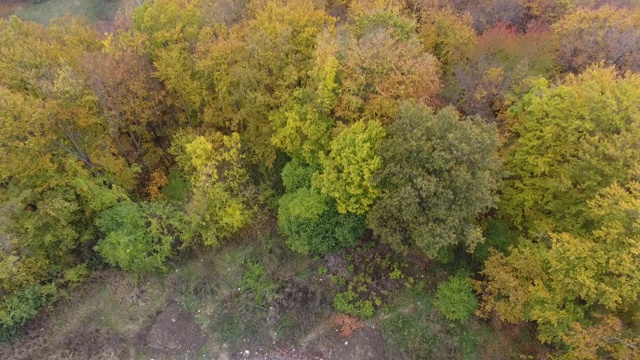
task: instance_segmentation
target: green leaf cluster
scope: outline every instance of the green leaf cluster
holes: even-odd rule
[[[451,277],[445,281],[440,283],[437,290],[434,305],[444,314],[447,319],[455,321],[466,321],[470,319],[478,308],[478,300],[473,292],[471,284],[468,278],[460,273]]]
[[[96,221],[96,225],[105,236],[95,247],[96,251],[110,264],[131,272],[143,272],[162,271],[166,270],[165,264],[168,258],[172,256],[174,251],[174,242],[181,237],[185,230],[185,220],[182,213],[170,205],[161,203],[136,203],[130,202],[121,204],[101,213]]]
[[[387,138],[380,146],[379,153],[385,163],[375,177],[376,183],[382,190],[381,198],[371,209],[367,217],[368,225],[375,234],[398,250],[405,251],[414,246],[433,258],[441,249],[461,243],[471,249],[482,240],[482,233],[475,219],[494,205],[500,180],[500,161],[497,155],[498,140],[495,128],[482,122],[479,118],[462,118],[451,108],[446,108],[434,114],[429,108],[412,102],[406,102],[401,106],[399,118],[387,130]]]

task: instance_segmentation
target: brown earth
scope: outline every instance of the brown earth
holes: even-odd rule
[[[166,306],[155,318],[149,329],[141,336],[148,351],[152,355],[156,358],[163,359],[186,358],[196,356],[208,339],[191,314],[187,313],[183,306],[174,301],[170,301]]]
[[[380,331],[371,327],[365,327],[354,331],[352,335],[347,337],[342,336],[333,329],[329,328],[325,328],[322,334],[309,345],[289,346],[279,346],[266,350],[254,351],[246,350],[233,355],[230,359],[235,360],[245,359],[250,360],[386,360],[384,348],[384,342]]]
[[[328,351],[328,360],[341,360],[345,359],[360,360],[386,360],[382,334],[379,330],[369,327],[356,330],[350,337],[344,337],[336,339],[336,346]]]
[[[0,18],[7,18],[17,10],[23,6],[27,2],[24,0],[0,0]]]

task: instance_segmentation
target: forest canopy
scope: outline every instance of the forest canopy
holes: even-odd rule
[[[265,213],[273,217],[279,241],[294,252],[317,258],[378,242],[400,257],[425,264],[463,264],[460,271],[439,286],[436,304],[451,321],[466,321],[477,307],[477,316],[508,322],[535,323],[538,339],[566,358],[632,358],[638,354],[640,317],[640,72],[640,4],[636,1],[536,0],[313,1],[307,0],[129,0],[103,33],[83,18],[63,17],[46,26],[12,17],[0,21],[0,340],[9,340],[39,311],[76,287],[95,269],[111,267],[138,274],[167,271],[168,265],[189,251],[216,252]],[[337,310],[368,318],[383,300],[367,300],[351,288],[334,299]],[[513,235],[499,245],[491,234],[491,224],[500,224]]]

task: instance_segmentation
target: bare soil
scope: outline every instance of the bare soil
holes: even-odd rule
[[[142,338],[144,342],[142,344],[154,358],[164,359],[187,358],[196,356],[206,342],[207,337],[200,327],[195,321],[192,315],[186,312],[183,306],[175,301],[171,301],[166,306],[155,318],[149,329],[143,332]]]
[[[23,6],[27,4],[25,0],[0,0],[0,18],[7,18],[11,15],[17,10]]]

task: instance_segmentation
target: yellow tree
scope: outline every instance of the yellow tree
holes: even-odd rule
[[[310,164],[317,164],[320,154],[328,148],[331,137],[331,132],[335,125],[333,111],[337,103],[337,98],[339,89],[337,47],[333,33],[326,30],[323,35],[319,37],[313,61],[313,66],[307,86],[295,91],[280,108],[271,113],[270,118],[274,133],[272,137],[272,143],[277,147],[291,156],[300,156]]]
[[[509,111],[509,115],[514,124],[510,129],[515,134],[509,144],[505,163],[510,175],[506,180],[500,207],[500,211],[517,226],[534,233],[588,230],[589,224],[584,218],[587,212],[586,201],[614,182],[627,183],[633,178],[640,152],[640,104],[637,100],[640,96],[640,76],[633,74],[623,77],[616,75],[615,69],[595,66],[576,76],[570,75],[559,85],[553,86],[543,79],[537,80],[530,92],[523,96]]]
[[[538,323],[539,339],[545,342],[565,343],[578,352],[595,351],[593,339],[585,336],[584,329],[590,327],[599,331],[601,340],[611,340],[620,335],[622,324],[638,316],[637,298],[640,294],[640,274],[637,267],[640,262],[640,183],[633,181],[625,186],[613,184],[599,193],[596,197],[588,202],[589,220],[596,225],[593,231],[586,234],[564,233],[549,233],[549,245],[526,243],[517,248],[512,248],[509,255],[495,253],[488,259],[482,272],[486,280],[483,284],[475,283],[484,301],[480,313],[486,315],[494,309],[504,321],[513,322],[525,320]],[[623,349],[608,348],[612,351],[624,351],[624,343],[620,343]],[[606,350],[607,346],[603,343],[601,347]]]
[[[201,121],[202,111],[205,100],[205,94],[195,66],[195,60],[193,56],[202,26],[202,17],[196,1],[182,0],[159,0],[151,2],[146,2],[135,11],[133,15],[132,38],[140,37],[143,42],[142,48],[144,54],[153,62],[155,70],[152,74],[163,82],[168,91],[168,98],[175,106],[181,110],[177,115],[186,125],[196,125]]]
[[[191,181],[192,187],[192,195],[187,204],[187,220],[191,226],[192,233],[206,245],[217,247],[225,239],[234,234],[250,220],[251,209],[245,204],[252,192],[248,183],[248,176],[242,165],[242,155],[240,151],[240,137],[236,132],[228,136],[217,132],[209,136],[197,136],[184,133],[179,133],[175,138],[171,150],[180,166]]]
[[[299,88],[304,88],[308,82],[317,38],[327,26],[331,26],[334,20],[308,0],[256,2],[249,5],[249,13],[246,19],[227,30],[211,31],[216,35],[204,40],[199,49],[198,62],[204,74],[211,79],[208,85],[216,95],[207,110],[206,121],[216,124],[221,124],[232,130],[240,133],[248,146],[249,160],[269,168],[275,159],[276,150],[272,143],[273,130],[269,118],[272,112],[278,111]]]
[[[314,185],[323,193],[331,196],[336,199],[338,211],[343,214],[349,212],[357,214],[365,214],[382,192],[374,182],[374,173],[382,167],[382,159],[376,152],[385,135],[385,130],[379,122],[373,121],[366,123],[360,121],[343,130],[331,143],[329,155],[320,155],[321,172],[316,176]]]

